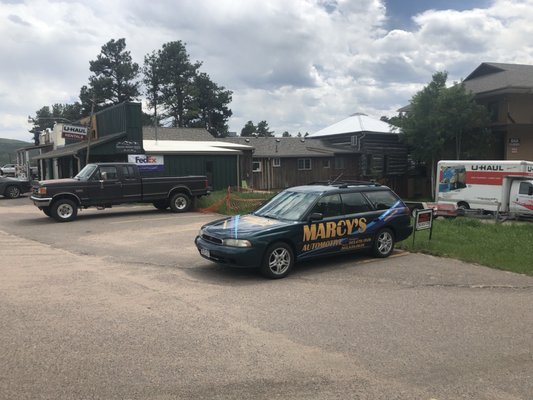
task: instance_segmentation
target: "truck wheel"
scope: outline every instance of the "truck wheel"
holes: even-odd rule
[[[20,196],[21,192],[20,188],[16,186],[12,185],[8,185],[4,193],[5,196],[12,199],[17,198]]]
[[[51,204],[50,211],[51,215],[56,221],[61,222],[66,222],[71,221],[75,219],[77,215],[78,209],[77,205],[71,200],[67,199],[60,199]]]
[[[185,194],[181,193],[177,193],[172,196],[170,202],[170,207],[173,212],[179,213],[187,211],[190,208],[191,204],[191,199]]]
[[[394,248],[394,235],[392,231],[387,228],[379,230],[374,240],[372,251],[374,256],[380,258],[385,258],[389,256],[392,252]]]
[[[166,210],[169,206],[169,205],[168,201],[164,200],[158,200],[153,202],[154,207],[159,210]]]
[[[285,243],[281,242],[278,242],[270,245],[266,252],[260,269],[262,274],[266,277],[272,279],[278,279],[283,278],[289,274],[294,264],[294,256],[291,247]]]

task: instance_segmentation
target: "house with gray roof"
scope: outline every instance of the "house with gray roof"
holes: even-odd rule
[[[462,81],[466,89],[474,94],[477,102],[486,106],[491,115],[492,121],[491,128],[497,139],[498,145],[493,155],[493,159],[518,160],[533,160],[533,65],[490,63],[486,62],[481,64]]]

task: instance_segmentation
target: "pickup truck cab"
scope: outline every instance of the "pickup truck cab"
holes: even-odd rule
[[[87,165],[73,178],[39,181],[33,187],[31,199],[34,204],[47,215],[60,222],[73,221],[77,216],[78,210],[90,207],[107,208],[120,204],[129,203],[151,203],[158,209],[170,208],[174,212],[185,212],[190,208],[194,199],[209,194],[207,176],[157,177],[145,178],[141,176],[137,165],[132,163],[94,163]]]

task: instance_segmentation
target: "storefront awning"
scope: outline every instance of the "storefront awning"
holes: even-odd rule
[[[84,141],[79,143],[68,145],[42,154],[31,158],[33,160],[37,160],[46,159],[57,158],[76,155],[80,152],[86,150],[89,145],[88,141]],[[91,141],[90,146],[92,148],[126,136],[128,134],[125,132],[121,132],[102,137]]]

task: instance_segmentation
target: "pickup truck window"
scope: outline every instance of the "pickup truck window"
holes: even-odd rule
[[[118,179],[117,168],[114,166],[100,166],[100,173],[101,179],[105,181],[112,180],[116,180]]]
[[[133,166],[123,166],[122,173],[125,180],[132,179],[136,179],[135,172],[135,170]]]
[[[88,180],[97,168],[98,167],[94,164],[87,164],[75,177],[76,179],[83,180]]]

